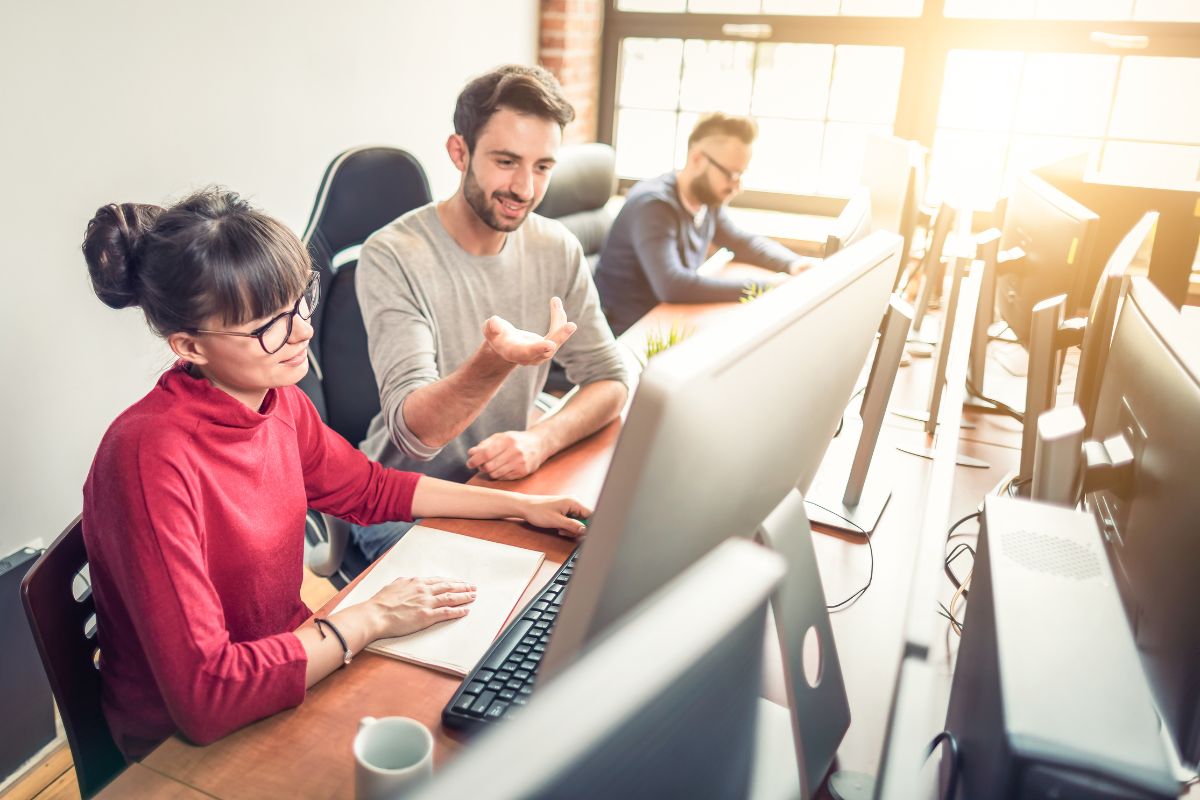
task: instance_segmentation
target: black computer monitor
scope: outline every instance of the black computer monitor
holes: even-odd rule
[[[1023,344],[1028,342],[1032,309],[1037,303],[1060,294],[1067,294],[1066,314],[1073,315],[1090,295],[1080,265],[1090,259],[1099,219],[1097,215],[1041,178],[1027,172],[1019,180],[1007,202],[1002,243],[1005,249],[1020,247],[1026,256],[998,273],[996,284],[996,304],[1002,317]]]
[[[1147,278],[1133,277],[1119,312],[1099,390],[1091,439],[1101,441],[1121,434],[1133,454],[1132,474],[1109,490],[1088,493],[1085,500],[1104,530],[1116,577],[1144,667],[1162,719],[1183,761],[1193,766],[1200,762],[1200,593],[1200,492],[1196,478],[1200,473],[1200,339],[1163,294]]]
[[[1159,215],[1152,211],[1145,214],[1116,246],[1097,282],[1089,311],[1081,349],[1073,400],[1082,412],[1085,422],[1085,436],[1090,432],[1095,413],[1095,404],[1101,376],[1111,340],[1119,302],[1129,273],[1147,274]]]
[[[726,541],[636,607],[562,673],[539,687],[527,706],[491,728],[411,800],[484,796],[498,800],[534,798],[620,798],[745,797],[751,793],[752,774],[790,768],[788,764],[756,764],[756,746],[759,742],[763,652],[767,602],[787,568],[781,557],[745,540]]]

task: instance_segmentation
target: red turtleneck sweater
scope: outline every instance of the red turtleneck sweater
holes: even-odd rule
[[[118,417],[104,436],[84,487],[83,526],[97,611],[104,709],[116,742],[129,759],[140,758],[175,730],[203,745],[255,720],[300,703],[305,693],[306,653],[292,631],[311,613],[301,600],[304,517],[308,506],[362,524],[411,518],[411,502],[419,475],[386,469],[368,459],[322,423],[308,398],[295,386],[270,391],[257,412],[202,379],[192,377],[180,363],[163,375],[151,392]]]

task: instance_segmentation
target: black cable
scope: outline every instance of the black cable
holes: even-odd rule
[[[981,400],[990,404],[997,410],[1006,415],[1020,422],[1024,423],[1024,414],[998,400],[984,395],[969,379],[966,383],[968,391],[974,396]]]
[[[950,731],[944,730],[936,735],[931,742],[925,756],[926,760],[932,755],[940,743],[947,742],[949,746],[951,761],[949,775],[946,785],[945,798],[953,798],[957,791],[958,776],[960,764],[960,752],[956,738]]]
[[[1032,478],[1015,478],[1009,482],[1005,489],[1006,494],[1010,497],[1016,498],[1019,497],[1018,489],[1022,486],[1031,483]]]
[[[839,420],[838,426],[833,435],[833,438],[838,437],[842,432],[844,425],[844,412],[842,416]],[[866,388],[865,385],[853,393],[847,401],[848,406],[856,397],[864,392]]]
[[[868,578],[863,586],[841,601],[827,606],[828,611],[833,612],[844,610],[852,604],[864,594],[870,586],[873,580],[874,562],[873,546],[871,542],[871,536],[857,524],[836,512],[810,500],[805,500],[811,505],[836,517],[854,528],[856,532],[867,541],[870,558]]]
[[[979,518],[982,512],[976,511],[961,518],[951,525],[947,533],[946,537],[947,543],[954,534],[957,529],[963,524],[969,520]]]
[[[954,586],[956,590],[962,588],[962,583],[952,571],[951,566],[954,561],[965,552],[970,552],[973,559],[975,555],[974,549],[964,542],[957,545],[947,557],[944,563],[944,572]],[[964,590],[964,596],[969,594],[969,590]]]

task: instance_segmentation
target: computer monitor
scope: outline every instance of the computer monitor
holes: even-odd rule
[[[1116,577],[1144,667],[1161,716],[1182,760],[1193,767],[1200,762],[1200,624],[1200,501],[1196,475],[1200,473],[1200,342],[1168,299],[1145,277],[1133,277],[1120,309],[1098,393],[1091,440],[1104,440],[1121,434],[1133,455],[1132,475],[1112,488],[1090,493],[1084,498],[1105,534]]]
[[[540,686],[527,706],[487,731],[412,799],[487,797],[497,800],[558,797],[595,798],[746,797],[750,789],[756,747],[767,602],[787,568],[781,556],[745,540],[727,540],[633,609],[555,679]]]
[[[1073,315],[1083,302],[1090,288],[1084,285],[1085,276],[1078,266],[1090,259],[1099,218],[1096,214],[1032,173],[1025,173],[1019,180],[1007,203],[1002,240],[1004,249],[1020,247],[1026,256],[998,273],[996,299],[1001,316],[1022,343],[1028,341],[1031,310],[1038,302],[1059,294],[1067,294],[1066,314]]]
[[[865,187],[854,193],[837,219],[833,229],[827,236],[824,255],[827,258],[865,237],[873,228],[871,195]]]
[[[1085,422],[1085,436],[1089,433],[1094,416],[1096,397],[1113,330],[1120,298],[1126,284],[1127,273],[1147,275],[1158,221],[1158,213],[1152,211],[1146,213],[1117,245],[1098,280],[1092,299],[1082,344],[1075,386],[1074,403],[1082,411]]]
[[[750,536],[794,487],[806,493],[840,420],[864,364],[887,303],[902,241],[896,234],[879,232],[828,259],[822,266],[790,280],[652,359],[641,377],[539,674],[547,677],[563,669],[589,641],[714,546],[730,536]]]

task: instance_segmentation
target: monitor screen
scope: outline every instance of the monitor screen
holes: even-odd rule
[[[1179,313],[1147,278],[1134,277],[1119,313],[1100,387],[1091,439],[1100,440],[1123,434],[1133,454],[1132,480],[1116,489],[1092,493],[1085,498],[1104,531],[1122,598],[1158,709],[1183,761],[1194,765],[1200,762],[1200,598],[1200,492],[1196,489],[1200,468],[1200,340],[1191,335]]]
[[[555,679],[539,687],[528,705],[490,728],[413,799],[486,797],[500,800],[523,798],[747,797],[750,792],[762,682],[766,604],[787,569],[783,558],[746,540],[725,541],[633,610]],[[775,769],[794,769],[794,763],[768,765]]]
[[[731,536],[749,536],[794,487],[806,493],[858,380],[888,302],[902,240],[896,234],[877,232],[725,317],[654,358],[641,376],[543,663],[543,675],[552,675],[574,657],[585,643],[721,541]]]
[[[1007,201],[1002,243],[1005,250],[1020,246],[1026,256],[998,274],[996,301],[1001,316],[1023,344],[1028,342],[1031,310],[1038,302],[1060,294],[1067,294],[1067,314],[1073,314],[1085,301],[1089,288],[1082,285],[1080,266],[1090,258],[1098,216],[1039,177],[1028,173],[1021,177]]]

